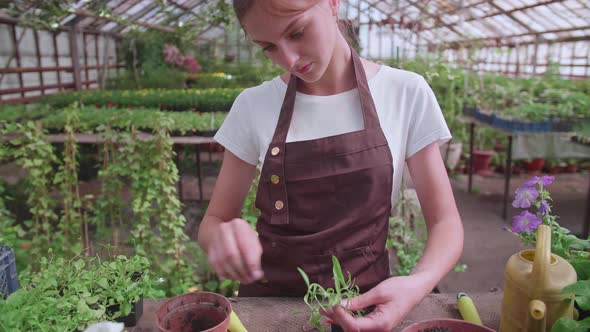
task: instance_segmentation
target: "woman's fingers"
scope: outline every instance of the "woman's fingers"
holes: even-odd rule
[[[234,225],[233,229],[237,244],[242,260],[242,273],[247,277],[246,282],[248,283],[263,278],[263,271],[261,265],[262,247],[259,238],[248,223],[241,220]]]
[[[263,277],[261,265],[262,248],[257,235],[246,221],[239,219],[234,220],[221,224],[219,230],[218,235],[211,247],[209,251],[209,261],[217,274],[221,278],[237,280],[244,283],[249,283],[254,281]]]

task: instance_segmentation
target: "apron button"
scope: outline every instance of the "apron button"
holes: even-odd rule
[[[267,284],[270,282],[265,278],[264,278],[259,281],[263,284]]]
[[[277,246],[277,244],[274,240],[273,242],[272,240],[271,245],[272,248],[276,248]]]
[[[281,150],[277,147],[274,147],[273,149],[272,147],[271,154],[274,156],[278,155],[280,151]]]
[[[275,207],[278,211],[279,210],[283,209],[284,205],[284,203],[280,200],[279,200],[275,202]]]
[[[270,179],[271,181],[271,183],[276,184],[280,183],[279,182],[279,176],[275,175],[271,175]]]

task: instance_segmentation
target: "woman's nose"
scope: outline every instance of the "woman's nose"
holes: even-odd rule
[[[287,70],[291,71],[295,70],[294,66],[297,64],[299,56],[298,53],[295,48],[289,45],[282,45],[281,50],[281,55],[284,65],[285,66]]]

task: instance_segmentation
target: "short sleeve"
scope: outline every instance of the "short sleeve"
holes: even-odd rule
[[[248,89],[246,89],[236,98],[226,118],[214,137],[216,141],[243,161],[253,165],[257,165],[259,155],[256,132],[252,127],[253,123],[251,119],[252,110],[247,93]]]
[[[422,149],[434,142],[442,144],[451,139],[451,135],[435,95],[430,87],[422,76],[417,81],[414,97],[409,99],[411,114],[406,150],[406,160]]]

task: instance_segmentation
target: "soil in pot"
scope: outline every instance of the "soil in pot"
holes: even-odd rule
[[[189,331],[193,332],[210,330],[223,322],[227,315],[221,307],[215,307],[209,304],[194,304],[176,311],[168,316],[164,323],[164,327],[168,330],[173,331]]]
[[[156,313],[157,325],[161,331],[170,332],[191,331],[225,332],[229,324],[231,309],[231,305],[228,299],[218,294],[205,292],[198,292],[194,293],[190,293],[175,297],[162,304]]]

